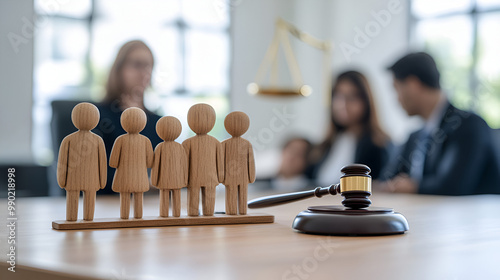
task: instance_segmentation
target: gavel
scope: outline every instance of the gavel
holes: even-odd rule
[[[404,216],[400,213],[394,212],[392,208],[376,207],[370,207],[371,183],[370,168],[362,164],[352,164],[342,167],[341,172],[340,183],[331,185],[327,187],[318,187],[313,190],[293,193],[269,196],[252,200],[248,204],[248,208],[257,208],[273,206],[291,202],[315,196],[320,197],[327,195],[333,195],[340,194],[345,198],[342,202],[343,206],[332,205],[320,206],[311,206],[297,215],[293,221],[292,228],[304,233],[334,235],[350,235],[357,236],[402,234],[409,230],[408,222]]]
[[[371,171],[368,166],[361,164],[352,164],[345,166],[341,169],[342,175],[340,178],[340,183],[334,184],[327,187],[317,187],[312,190],[278,195],[274,195],[252,200],[248,203],[248,208],[258,208],[274,206],[296,201],[312,197],[321,197],[325,195],[334,195],[341,194],[345,199],[341,202],[346,208],[355,209],[361,209],[366,208],[372,204],[369,198],[371,194],[371,183],[372,179],[369,174]]]

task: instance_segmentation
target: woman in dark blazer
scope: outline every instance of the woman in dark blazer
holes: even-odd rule
[[[332,88],[331,98],[329,130],[324,140],[313,148],[310,158],[310,164],[306,173],[310,179],[321,185],[332,184],[338,182],[340,174],[340,168],[345,165],[353,163],[367,164],[372,170],[371,175],[374,179],[378,178],[382,169],[388,160],[389,154],[388,150],[391,145],[390,139],[380,126],[378,119],[371,89],[365,76],[357,71],[346,71],[337,77]]]
[[[111,69],[106,86],[106,95],[103,101],[97,105],[100,112],[100,121],[97,127],[93,131],[104,139],[108,160],[114,143],[117,137],[126,133],[122,127],[120,121],[121,114],[126,109],[132,107],[138,107],[145,111],[147,118],[147,122],[145,128],[139,133],[149,138],[154,149],[162,140],[157,134],[155,128],[156,122],[162,117],[146,109],[144,103],[144,92],[150,84],[152,71],[154,63],[153,55],[150,49],[144,42],[138,40],[134,40],[126,43],[121,47]],[[108,166],[108,178],[106,187],[97,194],[107,194],[114,193],[111,188],[114,175],[115,169]]]

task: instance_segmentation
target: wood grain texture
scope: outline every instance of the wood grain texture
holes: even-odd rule
[[[134,194],[133,192],[134,204],[134,218],[138,219],[142,218],[143,214],[143,193],[141,192],[135,192]]]
[[[78,206],[80,191],[72,190],[67,190],[66,193],[66,220],[69,221],[76,221],[78,216]]]
[[[84,207],[83,208],[83,219],[87,221],[92,221],[94,216],[95,205],[96,197],[96,192],[94,191],[84,191],[83,194]]]
[[[249,129],[250,121],[247,115],[243,112],[235,111],[227,115],[224,122],[226,130],[232,137],[222,142],[222,146],[224,162],[224,183],[226,190],[226,213],[232,215],[238,214],[243,215],[247,213],[247,200],[248,184],[255,182],[255,165],[252,145],[246,140],[240,137]]]
[[[266,223],[270,223],[274,222],[274,216],[265,214],[233,215],[215,214],[212,216],[182,217],[183,218],[173,217],[164,218],[160,217],[144,217],[140,219],[131,219],[127,220],[108,218],[96,219],[93,221],[85,221],[81,220],[72,222],[64,220],[54,221],[52,223],[52,228],[60,230],[74,230],[97,229],[127,228],[140,227],[153,227],[176,226],[209,225],[247,224]]]
[[[123,219],[128,219],[130,215],[130,205],[131,193],[125,192],[121,192],[120,195],[120,217]]]
[[[180,198],[180,189],[186,187],[188,180],[188,162],[186,152],[182,145],[174,141],[178,138],[182,130],[181,122],[176,117],[167,116],[161,118],[156,125],[157,134],[165,141],[157,145],[154,152],[154,161],[151,175],[152,185],[160,189],[160,217],[168,217],[170,193],[172,191],[172,212],[175,217],[179,217],[181,209]]]
[[[94,215],[95,192],[105,187],[107,178],[107,161],[104,143],[101,137],[89,131],[96,127],[99,121],[99,112],[96,106],[89,103],[84,102],[76,105],[72,111],[72,122],[78,130],[64,138],[60,146],[57,167],[57,179],[59,186],[67,191],[67,221],[76,221],[78,208],[78,198],[81,191],[85,192],[84,215],[84,219],[88,220],[92,220]]]
[[[384,194],[374,193],[372,199],[374,206],[394,208],[408,219],[410,231],[404,235],[367,237],[342,237],[300,234],[291,229],[292,221],[299,212],[312,205],[341,205],[342,196],[326,196],[322,198],[312,198],[295,203],[257,210],[249,209],[249,214],[263,212],[275,215],[275,223],[204,226],[190,226],[127,228],[103,230],[62,231],[51,229],[52,220],[64,220],[65,199],[60,197],[16,198],[17,222],[17,264],[20,270],[27,267],[32,271],[42,271],[56,275],[65,275],[65,279],[241,279],[302,279],[293,271],[294,266],[310,279],[403,279],[407,280],[436,279],[499,279],[500,268],[496,263],[500,249],[500,195],[489,195],[446,197],[422,195]],[[96,219],[112,217],[119,207],[119,198],[103,196],[98,198],[96,205]],[[144,195],[144,213],[145,217],[158,215],[158,196]],[[0,279],[21,279],[22,274],[7,272],[6,253],[0,255]],[[216,210],[224,209],[224,192],[218,192]],[[249,199],[273,193],[249,191]],[[0,229],[0,236],[8,236],[8,228],[3,225]],[[8,242],[0,242],[0,251],[7,252]],[[0,220],[6,221],[8,212],[0,210]],[[0,205],[6,205],[7,199],[0,199]],[[26,279],[44,279],[38,275]],[[254,190],[260,186],[254,183]]]
[[[109,165],[116,169],[112,185],[113,191],[119,192],[121,196],[129,196],[130,193],[134,193],[134,217],[138,218],[142,216],[142,193],[149,190],[149,181],[147,169],[153,166],[154,155],[150,139],[138,133],[144,129],[147,119],[146,114],[140,108],[132,107],[125,110],[121,116],[121,125],[127,133],[118,137],[113,145],[110,157]],[[127,198],[123,198],[121,206],[120,214],[122,218],[127,218],[130,204],[127,202]]]
[[[186,140],[182,144],[185,148],[188,160],[188,216],[199,216],[199,202],[200,190],[202,195],[202,205],[203,215],[210,216],[214,214],[215,196],[216,186],[224,180],[224,167],[222,146],[217,139],[207,134],[214,126],[216,117],[214,109],[209,104],[196,104],[189,109],[188,114],[188,124],[196,135]]]

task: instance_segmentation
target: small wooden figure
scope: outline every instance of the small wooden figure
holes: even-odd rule
[[[187,185],[188,177],[188,166],[186,152],[182,145],[174,141],[180,134],[182,130],[181,124],[177,118],[169,116],[161,118],[156,125],[157,134],[165,141],[157,145],[154,152],[154,161],[151,175],[152,185],[157,187],[160,191],[160,217],[168,217],[169,207],[169,200],[170,192],[172,192],[172,212],[174,217],[179,217],[181,209],[181,189]]]
[[[247,200],[248,184],[255,182],[255,165],[252,144],[241,137],[248,129],[250,124],[249,117],[243,112],[236,111],[227,115],[224,122],[226,130],[232,137],[222,142],[222,146],[224,153],[225,168],[224,171],[225,176],[224,183],[226,190],[226,214],[235,215],[239,209],[239,214],[244,215],[247,213]]]
[[[89,221],[93,221],[95,205],[96,191],[105,187],[107,178],[107,161],[105,147],[102,138],[90,131],[97,126],[100,116],[99,111],[95,105],[86,102],[77,104],[72,111],[72,121],[78,131],[71,134],[64,138],[60,146],[57,168],[57,180],[60,187],[66,190],[67,195],[66,216],[67,221],[76,221],[78,213],[78,203],[80,191],[83,191],[84,202],[83,211],[83,219]]]
[[[203,216],[213,216],[214,212],[215,204],[216,186],[224,180],[223,155],[222,148],[220,142],[215,138],[206,134],[215,126],[216,115],[214,110],[209,104],[196,104],[189,109],[188,114],[188,125],[197,135],[185,140],[183,145],[187,153],[189,170],[188,183],[188,216],[199,216],[199,194],[201,189],[202,195]]]
[[[95,201],[95,191],[106,185],[106,157],[104,144],[101,138],[89,131],[97,125],[100,116],[96,107],[88,103],[81,103],[73,109],[72,119],[79,131],[67,136],[61,145],[58,167],[58,183],[67,190],[67,220],[52,221],[52,228],[59,230],[75,230],[143,227],[274,223],[274,216],[254,213],[246,214],[247,206],[247,185],[255,181],[255,168],[251,143],[241,137],[247,130],[249,126],[248,116],[241,112],[233,112],[225,118],[225,129],[233,136],[222,143],[207,134],[214,126],[216,117],[214,109],[206,104],[197,104],[191,107],[188,113],[188,125],[197,134],[180,144],[174,142],[181,132],[182,128],[178,120],[172,117],[163,117],[157,123],[157,133],[164,141],[157,146],[154,153],[149,139],[139,133],[146,125],[147,117],[141,109],[133,107],[124,111],[121,116],[121,124],[127,133],[118,137],[113,146],[109,162],[110,166],[116,168],[112,189],[120,194],[120,218],[105,218],[92,220]],[[160,189],[160,217],[142,217],[143,193],[150,188],[146,168],[152,168],[151,176],[152,184]],[[226,211],[228,215],[214,214],[216,186],[220,183],[226,184]],[[180,217],[180,189],[187,184],[188,190],[188,217]],[[84,191],[84,221],[74,222],[77,218],[78,198],[80,190]],[[173,198],[173,217],[167,218],[168,214],[170,190]],[[134,219],[129,219],[131,193],[134,196]],[[200,190],[202,194],[203,217],[198,217]]]
[[[116,168],[116,172],[113,179],[112,187],[113,191],[120,193],[120,215],[122,219],[128,219],[130,210],[130,198],[131,192],[134,196],[134,218],[142,218],[143,193],[149,190],[149,182],[147,168],[151,168],[153,164],[153,151],[151,141],[145,136],[139,134],[145,127],[147,119],[146,114],[140,108],[132,107],[127,109],[122,113],[120,121],[123,128],[127,133],[118,137],[115,141],[111,153],[109,163],[111,167]]]

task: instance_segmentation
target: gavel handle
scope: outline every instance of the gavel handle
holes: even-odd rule
[[[335,195],[340,192],[340,184],[335,184],[328,187],[318,187],[313,190],[284,194],[276,195],[269,196],[255,199],[248,202],[248,208],[260,208],[280,205],[308,198],[315,196],[317,197],[321,197],[328,194]]]

